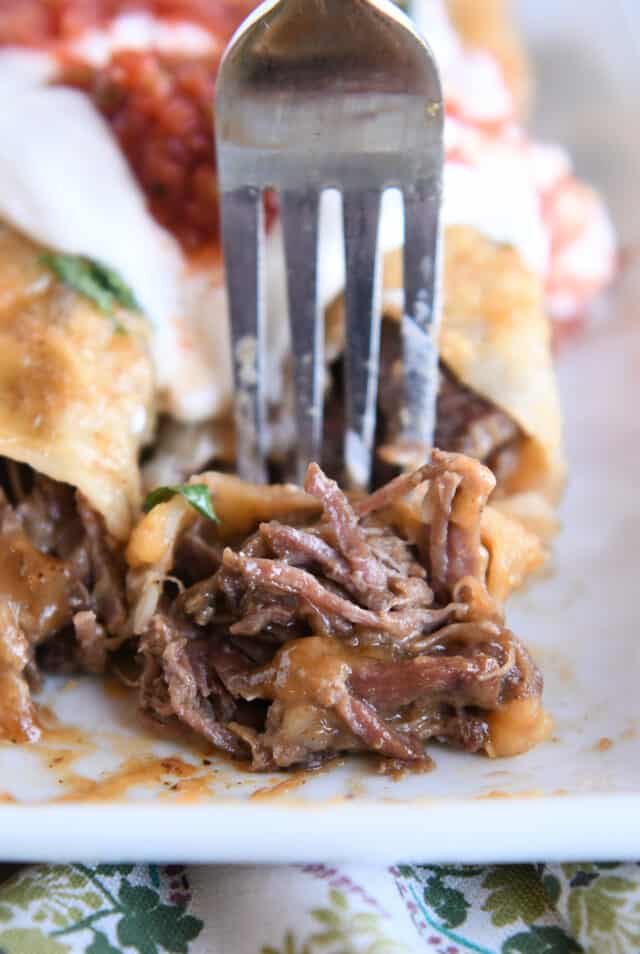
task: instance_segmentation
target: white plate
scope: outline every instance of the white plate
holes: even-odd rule
[[[640,653],[638,649],[640,573],[640,392],[640,322],[634,313],[633,273],[615,295],[613,321],[597,324],[565,346],[559,364],[573,477],[562,510],[564,527],[546,576],[512,601],[509,622],[532,648],[546,676],[546,701],[557,722],[554,740],[517,759],[496,762],[437,749],[435,772],[395,782],[372,775],[369,765],[353,760],[314,777],[250,777],[215,759],[205,766],[202,755],[140,733],[126,699],[85,679],[71,685],[51,680],[43,696],[62,724],[78,726],[80,732],[55,730],[36,747],[0,746],[0,792],[16,800],[0,804],[0,852],[5,860],[125,860],[282,862],[331,860],[455,862],[640,858]],[[596,33],[565,32],[561,22],[555,35],[563,59],[574,42],[573,63],[588,54],[611,77],[618,75],[623,41],[630,43],[629,31],[618,33],[619,46],[588,46]],[[565,120],[558,125],[597,174],[602,129],[594,120],[589,137],[570,123],[576,111],[573,83],[559,105]],[[529,21],[546,35],[542,51],[548,62],[555,38],[547,36],[556,4],[531,0]],[[121,802],[60,802],[60,798],[78,791],[95,799],[118,792],[123,764],[137,783],[120,792]],[[614,197],[619,214],[632,207],[620,224],[627,238],[637,237],[633,208],[616,177]],[[598,98],[595,84],[589,91],[592,118],[617,104],[624,113],[623,89],[616,101]],[[626,128],[612,162],[623,172],[633,143]],[[600,0],[580,1],[580,12],[603,10]],[[635,203],[635,182],[627,177],[629,195]],[[635,272],[636,294],[640,288],[640,269]],[[623,30],[621,17],[611,28]]]

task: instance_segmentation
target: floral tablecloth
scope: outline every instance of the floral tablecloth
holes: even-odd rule
[[[0,954],[208,954],[465,954],[637,954],[640,950],[640,865],[603,864],[517,865],[499,867],[406,865],[384,869],[314,865],[291,867],[194,867],[151,865],[36,865],[16,871],[0,887]]]

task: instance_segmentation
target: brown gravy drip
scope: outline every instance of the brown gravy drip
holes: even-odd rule
[[[164,801],[195,804],[204,802],[211,798],[213,794],[211,783],[216,774],[215,771],[207,774],[194,776],[187,778],[181,778],[174,783],[163,782],[167,790],[157,797]]]
[[[266,800],[289,794],[301,788],[316,772],[307,770],[305,771],[297,772],[290,777],[269,787],[263,787],[259,789],[251,795],[251,800]]]
[[[248,782],[255,782],[255,774],[248,772],[248,766],[219,753],[203,759],[200,750],[193,751],[199,760],[195,764],[177,756],[161,757],[148,753],[152,739],[109,734],[109,743],[116,752],[125,757],[120,767],[95,779],[89,778],[77,771],[76,765],[83,758],[96,752],[97,744],[77,727],[62,724],[47,706],[38,706],[38,716],[42,731],[42,741],[29,746],[29,752],[39,756],[64,790],[49,801],[56,803],[91,803],[124,801],[133,787],[153,787],[159,790],[156,797],[163,802],[196,804],[205,802],[215,796],[214,782],[228,790],[243,783],[232,783],[220,778],[219,764],[221,760],[247,775]],[[285,779],[263,786],[249,797],[256,800],[268,800],[293,793],[318,774],[345,764],[345,759],[334,759],[317,769],[300,771]],[[18,800],[8,793],[0,793],[0,803],[15,804]],[[120,688],[112,685],[113,695],[120,695]]]
[[[34,633],[39,641],[55,633],[68,623],[71,617],[70,594],[70,574],[64,562],[54,557],[46,555],[36,549],[22,529],[16,528],[12,533],[3,535],[3,544],[0,550],[0,600],[11,609],[18,624],[28,633]]]
[[[56,798],[55,802],[95,802],[116,801],[122,799],[132,787],[160,785],[167,781],[167,775],[172,779],[171,784],[175,784],[175,779],[190,778],[199,769],[175,757],[165,759],[152,756],[130,758],[117,770],[95,780],[72,774],[69,780],[72,786],[71,790]]]
[[[194,752],[198,760],[196,765],[177,756],[159,757],[151,751],[154,739],[137,735],[129,737],[119,733],[102,733],[113,751],[124,759],[119,768],[112,772],[103,773],[96,779],[89,778],[77,770],[77,763],[97,751],[97,744],[88,733],[76,727],[62,724],[48,706],[40,705],[36,711],[42,732],[40,741],[29,745],[29,753],[38,756],[60,785],[61,793],[46,801],[59,802],[96,802],[124,800],[129,790],[136,786],[153,786],[161,790],[161,797],[174,801],[203,801],[212,796],[212,782],[218,774],[214,764],[207,759],[203,761],[201,751]],[[19,802],[12,794],[0,792],[0,804]]]

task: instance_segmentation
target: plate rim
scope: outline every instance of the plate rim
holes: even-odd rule
[[[4,861],[102,861],[206,863],[265,863],[358,862],[384,864],[413,863],[508,863],[542,861],[550,862],[636,860],[640,855],[640,792],[574,795],[527,795],[471,799],[423,798],[409,802],[366,799],[305,801],[284,796],[238,803],[229,797],[216,797],[214,804],[100,803],[0,805],[0,839]]]

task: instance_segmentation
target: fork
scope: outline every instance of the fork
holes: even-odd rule
[[[404,365],[404,399],[399,412],[401,442],[424,459],[433,442],[438,376],[437,338],[444,109],[439,74],[431,51],[407,18],[390,0],[269,0],[258,7],[232,38],[221,63],[216,92],[216,132],[223,246],[231,320],[238,469],[240,476],[258,483],[266,480],[267,425],[264,392],[264,239],[263,192],[270,188],[278,194],[285,250],[294,380],[297,438],[296,471],[300,483],[309,462],[319,459],[323,434],[324,328],[317,290],[319,199],[326,189],[338,189],[342,196],[346,271],[345,438],[345,481],[350,488],[366,488],[370,481],[375,433],[381,319],[378,238],[382,194],[391,187],[402,191],[405,218],[403,347]]]

